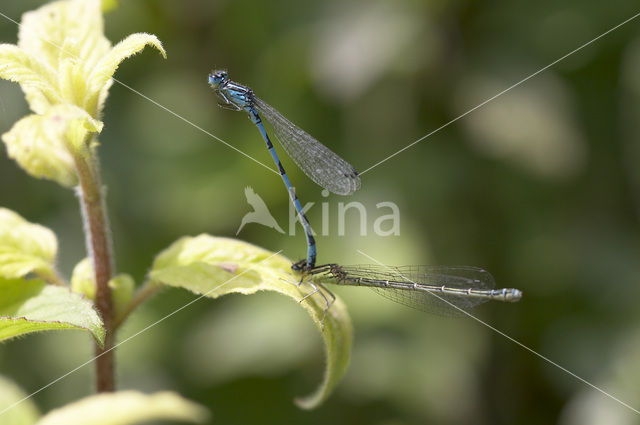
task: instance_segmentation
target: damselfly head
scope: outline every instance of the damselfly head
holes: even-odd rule
[[[210,73],[208,77],[208,81],[211,87],[215,89],[219,87],[221,85],[228,81],[228,75],[226,71],[222,70],[215,70]]]
[[[303,259],[295,263],[291,266],[291,269],[295,271],[300,271],[300,272],[308,270],[310,268],[307,266],[307,262],[306,259]]]

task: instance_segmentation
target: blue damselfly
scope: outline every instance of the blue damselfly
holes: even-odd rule
[[[299,200],[278,157],[262,122],[261,116],[272,126],[277,138],[289,155],[305,174],[322,187],[334,193],[348,196],[360,188],[360,178],[354,167],[304,131],[292,123],[275,109],[254,95],[253,91],[247,87],[230,80],[226,71],[219,71],[210,72],[208,79],[209,84],[218,94],[224,103],[220,106],[231,108],[238,111],[245,110],[249,115],[250,120],[257,126],[276,165],[305,231],[307,242],[307,257],[303,265],[303,269],[311,269],[315,266],[316,256],[316,247],[315,242],[308,219],[304,213]]]

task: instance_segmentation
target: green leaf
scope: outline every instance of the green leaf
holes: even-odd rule
[[[23,15],[18,37],[18,46],[26,52],[38,58],[54,71],[51,74],[60,97],[60,101],[51,103],[44,102],[39,92],[32,90],[25,90],[30,107],[38,113],[43,113],[50,107],[60,103],[72,103],[81,108],[86,109],[91,116],[98,118],[96,109],[87,109],[84,101],[89,95],[87,78],[95,68],[96,64],[111,48],[111,44],[103,34],[103,20],[101,10],[101,2],[97,0],[69,0],[52,2]]]
[[[126,309],[132,299],[135,287],[135,282],[131,276],[126,274],[120,274],[109,280],[108,285],[111,290],[112,299],[116,318],[118,318]],[[96,288],[94,276],[94,271],[90,258],[85,258],[76,265],[73,272],[71,280],[71,290],[82,294],[91,300],[95,299]]]
[[[70,104],[62,104],[50,108],[45,115],[30,115],[18,121],[9,132],[2,135],[2,139],[6,145],[9,156],[17,161],[22,168],[36,178],[44,178],[56,181],[63,186],[72,187],[77,184],[77,178],[72,150],[82,152],[86,147],[85,141],[89,133],[100,132],[102,128],[102,122],[94,119],[82,109]]]
[[[120,274],[109,280],[108,285],[111,289],[111,293],[116,319],[117,321],[127,308],[133,297],[135,286],[135,281],[129,274]]]
[[[52,231],[40,225],[30,223],[16,213],[8,209],[0,208],[0,277],[10,279],[23,277],[32,272],[44,277],[54,275],[54,263],[57,251],[57,239]]]
[[[52,2],[23,15],[18,34],[18,45],[0,44],[0,77],[19,82],[33,111],[41,115],[46,114],[50,108],[66,104],[78,107],[95,120],[99,119],[112,82],[112,77],[121,61],[150,45],[158,49],[165,58],[166,53],[156,36],[144,33],[133,34],[113,47],[104,35],[102,11],[117,6],[116,0],[68,0]],[[74,180],[72,173],[54,178],[41,172],[35,176],[51,178],[69,187]],[[38,131],[31,129],[31,136],[48,135],[46,125]],[[84,124],[88,132],[100,132],[90,128],[102,126],[94,124]],[[83,137],[78,136],[68,142],[75,147]],[[35,116],[26,123],[32,128],[38,123]],[[17,130],[26,131],[24,122]],[[29,151],[27,142],[23,142],[25,152]],[[30,169],[19,160],[23,168]],[[46,164],[46,158],[39,158]]]
[[[103,34],[103,23],[100,0],[69,0],[51,2],[37,9],[23,14],[18,35],[18,46],[28,52],[44,61],[54,70],[59,70],[60,61],[70,57],[78,60],[79,67],[86,64],[88,70],[95,66],[96,60],[108,51],[110,44]]]
[[[74,268],[71,279],[71,287],[72,291],[82,294],[91,300],[95,300],[96,287],[94,277],[94,271],[92,266],[91,259],[87,257],[80,261]]]
[[[45,63],[40,62],[35,56],[14,45],[8,44],[0,44],[0,78],[6,79],[11,81],[18,82],[26,93],[38,98],[39,100],[32,105],[32,109],[36,112],[43,113],[49,105],[56,103],[60,101],[60,94],[57,89],[54,70]]]
[[[143,33],[129,34],[129,36],[117,44],[105,55],[100,60],[96,65],[89,77],[89,86],[88,95],[85,104],[89,111],[95,109],[98,113],[102,110],[106,96],[103,92],[104,87],[108,88],[107,84],[114,74],[121,62],[125,59],[141,51],[145,46],[149,45],[155,47],[162,55],[166,60],[166,53],[159,39],[154,35]]]
[[[72,329],[85,330],[91,332],[98,343],[103,345],[105,333],[101,319],[92,306],[91,302],[79,294],[74,293],[63,287],[47,285],[42,280],[0,279],[0,341],[6,339],[29,333],[47,330]]]
[[[203,423],[208,420],[209,414],[206,409],[171,392],[162,392],[148,395],[134,391],[122,391],[113,393],[105,393],[88,397],[54,410],[43,417],[36,425],[125,425],[138,423],[143,421],[168,420],[186,421],[196,423]]]
[[[312,290],[306,285],[297,285],[302,276],[291,271],[291,262],[284,257],[247,243],[231,239],[202,235],[195,237],[181,238],[157,256],[150,274],[153,283],[185,288],[197,293],[213,298],[230,293],[252,294],[264,290],[274,291],[299,301]],[[315,392],[307,397],[297,399],[296,403],[303,408],[310,409],[316,407],[328,397],[343,375],[349,362],[352,337],[352,326],[345,306],[340,299],[336,299],[323,320],[326,304],[318,294],[307,298],[299,304],[305,308],[322,334],[325,344],[327,363],[323,382]]]
[[[119,7],[119,1],[117,0],[102,0],[102,11],[106,13],[111,11]]]
[[[29,115],[16,122],[10,131],[1,136],[7,148],[8,156],[15,160],[26,171],[34,177],[53,180],[66,187],[74,187],[77,183],[77,177],[75,171],[73,158],[65,145],[58,136],[58,132],[48,124],[56,124],[43,115]]]
[[[15,384],[4,377],[0,376],[0,413],[2,420],[2,424],[9,425],[34,425],[40,416],[39,412],[32,399],[27,398],[27,394],[23,391]]]
[[[59,89],[63,99],[63,102],[84,107],[83,98],[87,95],[86,78],[85,71],[82,66],[78,66],[77,59],[70,57],[61,61],[58,72],[58,79]]]

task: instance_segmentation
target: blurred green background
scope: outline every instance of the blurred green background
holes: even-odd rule
[[[525,293],[520,304],[487,304],[476,310],[480,319],[634,407],[640,408],[640,171],[640,19],[617,30],[398,155],[364,173],[361,190],[349,198],[327,197],[277,148],[303,203],[314,203],[307,216],[319,233],[323,216],[329,219],[329,234],[318,236],[319,262],[369,263],[358,249],[388,264],[480,265],[493,273],[500,287],[517,287]],[[122,64],[115,78],[266,164],[272,164],[257,131],[244,114],[220,109],[205,79],[211,69],[220,67],[362,171],[637,13],[637,4],[627,0],[588,3],[577,1],[323,1],[125,1],[106,17],[106,34],[114,43],[133,32],[152,32],[165,44],[167,61],[151,48]],[[339,288],[334,291],[346,301],[356,330],[350,369],[332,397],[314,412],[299,411],[291,399],[311,391],[320,380],[324,362],[322,342],[306,313],[288,299],[268,294],[200,301],[117,349],[119,387],[147,391],[174,390],[213,409],[216,424],[437,424],[640,423],[632,411],[476,321],[436,317],[391,303],[362,288]],[[142,282],[155,254],[183,235],[210,234],[234,237],[243,215],[251,210],[243,191],[249,185],[263,198],[282,227],[288,231],[289,202],[279,177],[117,83],[106,104],[100,150],[118,269]],[[60,242],[59,268],[66,277],[85,253],[78,203],[73,193],[50,182],[31,179],[4,154],[0,156],[0,205],[55,230]],[[90,358],[91,338],[80,333],[60,332],[34,335],[0,345],[0,371],[30,393]],[[86,395],[94,389],[90,365],[35,396],[43,412]],[[194,298],[187,291],[167,290],[138,310],[119,335],[121,340]],[[250,223],[237,237],[299,260],[304,254],[304,237],[299,227],[293,237]],[[0,133],[28,112],[18,85],[0,80]],[[400,211],[400,235],[380,237],[373,232],[374,219],[390,211],[375,208],[378,202],[396,202]],[[348,215],[346,235],[338,236],[338,203],[358,201],[367,207],[366,235],[361,235],[357,214]],[[4,0],[0,11],[16,20],[42,1]],[[17,25],[1,18],[0,41],[16,43]]]

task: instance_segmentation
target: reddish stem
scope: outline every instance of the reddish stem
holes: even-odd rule
[[[106,217],[104,200],[96,163],[91,162],[91,158],[77,157],[75,162],[79,180],[79,195],[82,208],[88,250],[93,264],[96,289],[95,303],[97,311],[101,315],[106,333],[104,347],[96,346],[96,384],[98,392],[114,391],[115,387],[114,368],[114,353],[112,349],[114,341],[114,318],[111,294],[108,284],[112,274],[112,265],[111,246],[109,238],[109,229]]]

